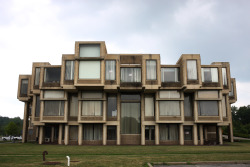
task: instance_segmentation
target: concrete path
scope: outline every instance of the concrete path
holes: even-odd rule
[[[235,137],[234,136],[234,140],[250,140],[249,138]],[[227,135],[223,135],[223,138],[228,139],[228,136]]]

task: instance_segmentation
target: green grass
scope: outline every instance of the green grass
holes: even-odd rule
[[[53,145],[40,145],[32,143],[27,143],[23,144],[19,143],[4,143],[0,144],[0,166],[44,166],[42,160],[42,152],[47,150],[48,154],[46,157],[46,161],[52,161],[61,162],[62,164],[56,166],[66,166],[66,155],[70,156],[72,161],[80,161],[78,162],[71,162],[71,166],[137,166],[146,166],[146,162],[161,162],[165,163],[174,161],[181,162],[204,161],[223,161],[246,160],[250,160],[250,142],[237,142],[233,143],[227,143],[223,146],[75,146]]]

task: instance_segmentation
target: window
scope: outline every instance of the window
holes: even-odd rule
[[[216,101],[198,101],[198,115],[201,116],[217,116],[219,115],[218,108],[218,102]]]
[[[201,68],[202,76],[202,82],[218,82],[218,69],[216,68]]]
[[[82,92],[82,98],[85,99],[101,99],[103,95],[102,96],[102,92]]]
[[[192,126],[184,126],[184,140],[192,140],[193,136],[192,131]]]
[[[121,68],[121,82],[141,82],[141,68]]]
[[[46,116],[64,116],[64,101],[44,101],[44,111],[43,115]]]
[[[156,78],[156,60],[147,60],[146,63],[146,79],[149,80],[156,80],[157,76]]]
[[[78,95],[76,94],[71,94],[70,97],[70,104],[69,102],[70,107],[69,110],[70,108],[69,115],[69,116],[76,117],[78,116]]]
[[[40,78],[40,68],[36,67],[35,70],[35,81],[34,85],[37,86],[39,86]]]
[[[61,69],[62,68],[45,68],[44,78],[44,82],[49,83],[60,83]]]
[[[180,116],[180,101],[159,101],[159,104],[160,116]]]
[[[162,98],[180,98],[180,92],[176,90],[171,90],[169,91],[159,91],[159,97]]]
[[[223,85],[226,86],[227,86],[227,75],[226,68],[222,68],[222,73]]]
[[[177,124],[160,124],[159,128],[160,134],[160,141],[175,141],[179,139],[179,135],[178,126]]]
[[[229,96],[232,96],[230,97],[234,96],[234,85],[232,81],[231,84],[231,91],[229,92]]]
[[[82,116],[102,116],[102,101],[82,101]]]
[[[102,124],[83,124],[83,131],[84,131],[83,135],[83,139],[86,140],[102,140],[102,136],[103,130]]]
[[[79,68],[79,79],[100,79],[100,61],[80,61]]]
[[[178,82],[180,81],[179,76],[179,68],[161,68],[161,81],[164,82]]]
[[[105,74],[106,81],[107,80],[115,80],[116,78],[116,61],[114,60],[106,60],[105,71],[106,69]]]
[[[117,139],[116,134],[116,130],[117,132],[116,127],[117,126],[107,126],[107,140],[116,140]]]
[[[79,46],[80,48],[80,57],[100,57],[100,44],[83,44]]]
[[[116,95],[108,95],[108,112],[107,113],[108,117],[117,117],[117,99]]]
[[[224,94],[222,97],[222,107],[223,117],[227,117],[227,106],[226,97]]]
[[[76,140],[74,141],[78,140],[78,126],[69,126],[69,140]]]
[[[49,99],[55,99],[64,98],[64,91],[57,91],[51,90],[47,90],[45,91],[44,92],[44,98]]]
[[[148,141],[155,140],[155,126],[145,126],[145,140],[150,140]]]
[[[187,79],[190,80],[197,80],[197,65],[196,60],[187,60]]]
[[[154,116],[154,97],[145,97],[145,116]]]
[[[65,64],[65,80],[74,80],[74,61],[66,61]]]
[[[126,95],[121,95],[121,134],[140,134],[141,126],[140,114],[141,110],[140,105],[140,96],[135,94],[124,94]],[[130,102],[125,102],[128,101]]]
[[[40,96],[36,96],[36,100],[35,113],[35,117],[40,117]]]
[[[21,86],[20,95],[23,96],[27,96],[28,92],[28,79],[22,79],[21,82]]]
[[[184,97],[184,116],[187,117],[192,117],[193,115],[193,94],[186,94],[185,92]]]
[[[219,98],[219,92],[217,91],[212,91],[214,90],[209,91],[201,90],[203,91],[198,91],[198,98],[209,98],[210,99],[215,98]]]

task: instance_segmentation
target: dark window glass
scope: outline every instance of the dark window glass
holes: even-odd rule
[[[109,95],[108,98],[108,117],[117,117],[117,100],[116,95]]]
[[[177,124],[160,124],[159,128],[160,136],[160,141],[167,141],[167,140],[171,141],[175,141],[179,140],[179,128]]]
[[[37,86],[39,85],[40,79],[40,68],[36,67],[38,68],[35,68],[35,81],[34,85]]]
[[[116,140],[116,126],[107,126],[107,140]]]
[[[69,140],[78,140],[78,126],[69,126]]]
[[[198,101],[198,112],[199,116],[217,116],[219,115],[218,110],[218,102],[216,101]]]
[[[83,139],[86,140],[102,140],[103,127],[102,124],[84,124],[83,127]]]
[[[161,68],[161,78],[162,82],[178,82],[180,81],[179,76],[179,68]]]
[[[40,117],[40,96],[36,96],[36,102],[35,113],[35,117]]]
[[[22,79],[21,82],[21,91],[20,92],[21,96],[27,96],[28,88],[28,79]]]
[[[155,140],[155,126],[145,126],[145,140]]]
[[[64,101],[45,101],[44,104],[44,111],[43,115],[46,116],[64,116]]]
[[[121,96],[121,100],[140,100],[140,95],[138,94],[122,94]]]
[[[61,68],[60,67],[58,68],[45,68],[44,78],[44,82],[49,83],[59,83],[60,81],[61,72]]]
[[[184,97],[184,115],[188,117],[192,117],[193,115],[193,94],[186,94],[185,92]]]
[[[184,126],[184,140],[192,140],[193,136],[192,138],[193,135],[192,134],[192,126]]]

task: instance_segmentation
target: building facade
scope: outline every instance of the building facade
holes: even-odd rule
[[[62,65],[52,65],[47,62],[33,63],[32,75],[19,75],[18,99],[25,103],[23,129],[23,142],[30,140],[37,140],[39,144],[48,143],[88,145],[188,145],[223,144],[222,131],[223,126],[228,127],[229,140],[233,143],[233,132],[231,112],[231,104],[237,100],[235,79],[230,76],[230,66],[228,62],[215,62],[210,65],[201,65],[201,59],[199,54],[183,54],[175,65],[161,65],[159,54],[108,54],[106,49],[105,42],[101,41],[89,42],[76,41],[75,46],[75,53],[62,55]]]

